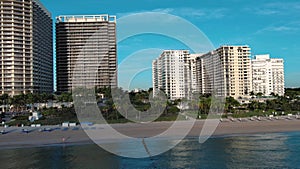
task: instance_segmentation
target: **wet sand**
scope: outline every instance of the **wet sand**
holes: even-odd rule
[[[10,127],[6,128],[0,127],[0,131],[5,130],[6,134],[0,134],[0,149],[6,148],[47,146],[80,144],[89,144],[93,143],[84,131],[83,129],[87,130],[90,133],[100,131],[103,133],[98,137],[100,141],[108,141],[106,142],[123,141],[117,139],[108,133],[104,134],[108,126],[104,125],[94,125],[92,126],[64,128],[60,126],[43,126],[40,128],[24,127],[29,133],[23,132],[21,127]],[[239,135],[242,134],[256,134],[278,132],[283,132],[300,131],[300,119],[293,118],[281,117],[279,120],[263,118],[259,120],[247,119],[239,119],[229,120],[227,119],[220,122],[213,134],[213,136]],[[141,138],[155,136],[167,130],[174,122],[153,122],[155,123],[141,124],[130,123],[122,124],[115,124],[111,125],[114,129],[123,134],[132,137]],[[166,135],[165,138],[180,135],[184,128],[191,124],[191,121],[180,121],[173,131]],[[199,137],[202,127],[203,129],[204,120],[197,120],[187,136],[194,137]],[[47,131],[39,132],[41,128],[52,128],[52,131]]]

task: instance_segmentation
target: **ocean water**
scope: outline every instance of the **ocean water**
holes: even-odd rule
[[[166,169],[179,168],[257,168],[300,168],[300,132],[290,132],[288,133],[276,133],[220,137],[216,138],[212,138],[203,144],[199,144],[197,138],[187,138],[171,150],[160,155],[149,158],[135,159],[119,157],[107,152],[96,145],[82,145],[60,146],[55,146],[28,148],[0,149],[0,169],[16,169],[20,168],[24,169],[33,168],[50,169],[72,168],[76,169],[109,168],[122,168],[126,169],[147,168],[162,168]]]

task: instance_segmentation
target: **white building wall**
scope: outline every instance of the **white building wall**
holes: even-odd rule
[[[265,54],[267,55],[256,55],[252,61],[253,79],[253,91],[256,95],[258,93],[262,93],[267,96],[271,95],[273,93],[282,96],[284,95],[284,63],[283,59],[271,59],[269,54]]]
[[[152,66],[153,87],[154,95],[158,94],[158,90],[161,90],[166,93],[171,100],[179,99],[184,98],[189,98],[191,91],[191,82],[189,52],[188,50],[165,50],[157,59],[153,61]]]

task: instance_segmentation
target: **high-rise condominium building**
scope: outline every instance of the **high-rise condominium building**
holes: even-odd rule
[[[166,50],[155,60],[154,60],[152,64],[153,88],[154,95],[158,94],[158,89],[166,93],[168,97],[172,100],[190,97],[191,91],[191,83],[190,58],[188,50]]]
[[[225,87],[224,83],[225,81],[224,70],[224,66],[222,65],[221,58],[217,51],[212,51],[210,52],[205,54],[201,56],[196,59],[196,72],[197,84],[196,88],[199,93],[204,94],[210,94],[214,93],[216,95],[221,96],[225,96]]]
[[[51,15],[38,0],[1,0],[0,5],[1,39],[0,44],[1,62],[0,60],[1,67],[0,76],[1,90],[1,94],[17,95],[24,93],[32,93],[53,92],[53,43],[52,41],[53,37],[52,20]]]
[[[204,54],[191,54],[189,55],[190,65],[190,69],[191,73],[190,71],[191,85],[191,92],[194,93],[199,93],[198,84],[198,78],[197,74],[198,76],[197,63],[197,58],[198,58]]]
[[[66,92],[72,90],[72,85],[80,86],[113,87],[117,87],[117,78],[116,74],[117,64],[116,37],[116,17],[107,15],[90,15],[86,16],[58,16],[56,22],[56,56],[57,78],[57,92]]]
[[[251,53],[250,54],[251,49],[247,46],[222,46],[217,49],[201,56],[197,60],[196,67],[197,71],[198,87],[198,91],[201,93],[214,93],[215,95],[226,96],[231,96],[235,98],[244,97],[248,97],[252,89],[252,78],[251,63],[250,59]]]
[[[279,96],[283,96],[284,94],[284,63],[283,59],[277,59],[273,58],[271,59],[269,54],[265,54],[267,55],[256,55],[252,61],[253,81],[253,91],[255,94],[260,93],[267,96],[272,94],[278,94]]]

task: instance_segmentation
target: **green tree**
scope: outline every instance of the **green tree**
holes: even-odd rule
[[[258,97],[262,97],[263,95],[264,94],[260,92],[255,95]]]
[[[32,110],[34,110],[34,104],[36,100],[35,98],[36,98],[32,93],[28,93],[26,97],[26,103],[29,104],[30,104]]]
[[[208,114],[210,109],[211,101],[211,97],[201,97],[200,99],[199,106],[199,110],[201,114]]]
[[[8,104],[9,95],[5,93],[6,94],[1,95],[1,98],[0,98],[2,102],[1,103],[3,106],[5,105],[5,109],[7,104]],[[3,110],[6,111],[6,110],[7,109]]]
[[[228,97],[226,98],[225,107],[225,112],[228,113],[235,113],[236,107],[237,109],[240,105],[240,103],[232,97]]]
[[[58,101],[63,102],[72,102],[73,101],[72,94],[73,93],[65,92],[61,94],[62,95],[57,96]],[[42,100],[46,100],[44,99],[48,97],[44,96],[43,96]]]

